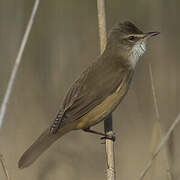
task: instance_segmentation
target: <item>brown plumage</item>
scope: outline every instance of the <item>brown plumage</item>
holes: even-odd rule
[[[22,168],[26,167],[33,163],[52,143],[65,134],[72,130],[81,129],[87,129],[103,120],[112,113],[121,101],[124,96],[129,88],[130,83],[134,73],[134,63],[133,66],[131,61],[132,56],[131,51],[133,47],[143,39],[145,41],[148,36],[147,33],[144,33],[138,29],[135,25],[129,22],[123,23],[118,23],[112,30],[109,36],[106,48],[103,54],[97,58],[97,59],[91,66],[87,68],[73,84],[65,97],[64,101],[56,118],[51,127],[46,130],[24,154],[21,158],[19,162],[19,167]],[[135,37],[134,40],[130,40],[129,37],[130,35]]]

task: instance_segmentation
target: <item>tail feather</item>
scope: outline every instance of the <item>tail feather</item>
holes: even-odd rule
[[[72,130],[73,129],[67,126],[66,126],[62,128],[58,131],[58,132],[54,134],[50,133],[50,129],[49,128],[42,133],[42,134],[30,147],[22,156],[19,161],[18,165],[20,169],[27,167],[33,163],[49,146],[59,138],[65,134]]]

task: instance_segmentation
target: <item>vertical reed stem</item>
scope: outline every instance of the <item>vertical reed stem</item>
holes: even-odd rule
[[[100,48],[101,54],[102,54],[105,48],[107,39],[106,32],[106,22],[105,5],[105,1],[103,0],[97,0],[98,19],[99,30],[100,44]],[[112,140],[108,139],[106,139],[105,147],[106,149],[107,167],[107,180],[115,180],[115,169],[114,152],[114,143]],[[104,130],[107,135],[113,135],[112,124],[112,115],[104,121]]]

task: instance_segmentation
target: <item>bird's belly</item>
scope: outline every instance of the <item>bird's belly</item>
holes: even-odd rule
[[[108,115],[117,107],[120,102],[122,98],[126,93],[127,89],[127,85],[124,83],[122,83],[115,92],[106,98],[102,103],[98,105],[93,109],[85,115],[78,120],[77,122],[76,129],[84,129],[94,125],[100,122],[101,121]]]

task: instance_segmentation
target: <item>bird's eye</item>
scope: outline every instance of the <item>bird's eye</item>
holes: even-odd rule
[[[136,38],[133,36],[129,36],[128,39],[132,41],[133,40]]]

